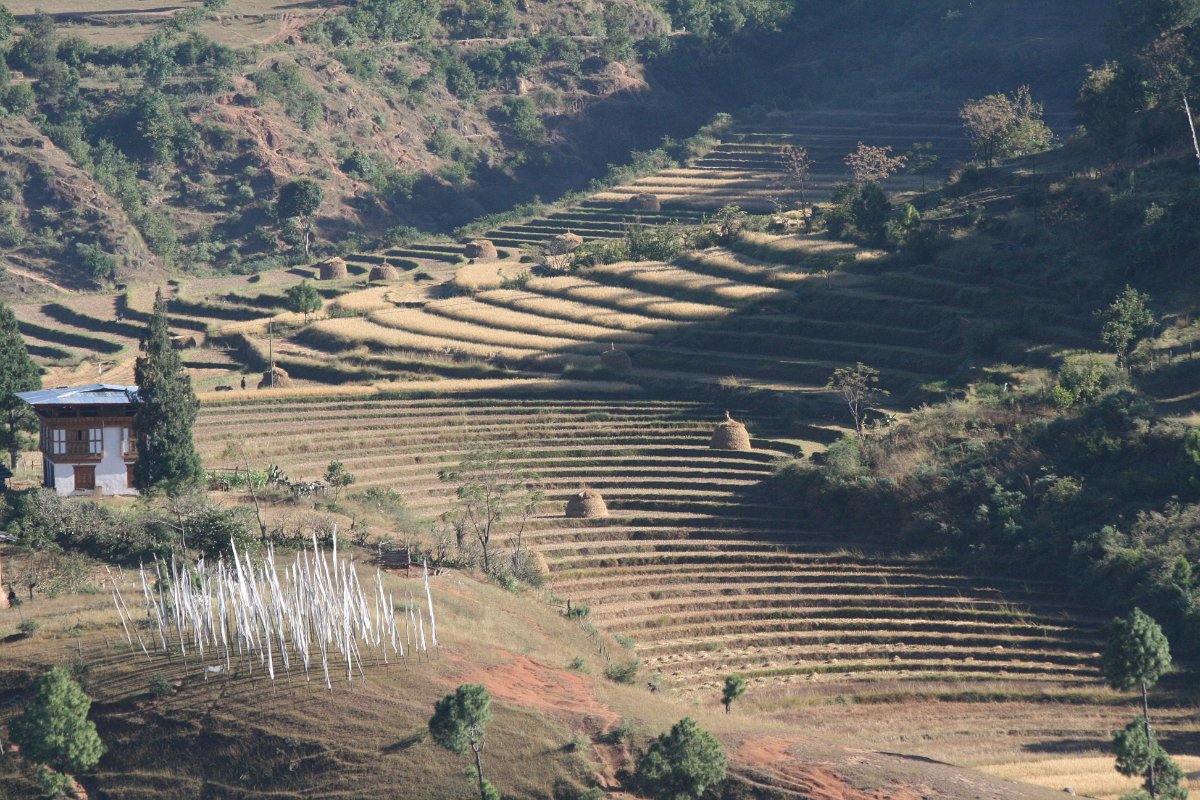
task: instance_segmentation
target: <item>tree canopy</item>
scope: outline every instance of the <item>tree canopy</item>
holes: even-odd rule
[[[1148,307],[1150,296],[1128,285],[1101,314],[1103,321],[1101,332],[1101,340],[1113,349],[1117,356],[1118,366],[1126,366],[1128,350],[1154,321],[1154,317]]]
[[[638,760],[636,774],[639,785],[658,800],[698,800],[711,787],[721,782],[725,778],[726,758],[720,742],[710,733],[703,730],[690,718],[684,718],[675,724],[669,733],[661,734]]]
[[[37,429],[37,418],[31,407],[14,395],[19,392],[41,389],[40,370],[30,357],[20,333],[15,316],[7,305],[0,303],[0,447],[9,453],[11,466],[15,468],[18,455],[28,444],[27,434]]]
[[[139,457],[133,469],[137,488],[175,490],[196,484],[203,478],[203,469],[192,438],[192,427],[195,421],[199,404],[178,352],[172,348],[167,321],[165,302],[160,291],[156,295],[148,332],[141,344],[142,355],[136,360],[135,373],[138,391],[134,404],[135,410],[133,429],[138,443]]]
[[[996,159],[1030,154],[1048,148],[1053,140],[1053,133],[1043,121],[1041,104],[1034,102],[1028,86],[1021,86],[1013,94],[997,93],[966,102],[960,110],[960,116],[976,154],[988,168],[992,167]]]
[[[305,280],[298,284],[291,286],[286,291],[286,297],[287,307],[294,312],[303,314],[305,323],[307,323],[309,314],[320,309],[322,304],[319,292],[309,281]]]
[[[729,713],[731,704],[745,693],[747,687],[745,679],[739,674],[728,675],[724,680],[722,702],[725,707],[726,714]]]
[[[1101,668],[1106,680],[1113,688],[1123,691],[1151,688],[1158,680],[1171,666],[1171,658],[1168,641],[1161,628],[1153,619],[1136,607],[1130,615],[1113,621],[1109,639],[1102,657]]]
[[[490,696],[485,687],[478,684],[465,684],[459,686],[453,694],[447,694],[436,703],[435,712],[428,724],[431,737],[436,744],[460,756],[470,751],[475,755],[478,784],[482,800],[489,800],[490,785],[484,780],[481,756],[486,725],[491,719]]]
[[[20,745],[23,757],[33,762],[44,764],[61,771],[76,772],[90,769],[99,761],[106,749],[99,737],[94,723],[86,718],[92,701],[64,667],[56,667],[44,675],[34,684],[31,696],[20,715],[11,722],[9,728],[12,739]]]

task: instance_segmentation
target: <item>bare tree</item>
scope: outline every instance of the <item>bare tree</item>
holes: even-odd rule
[[[855,151],[847,155],[844,161],[851,171],[855,185],[861,187],[869,183],[879,183],[902,169],[907,161],[905,155],[893,156],[891,146],[869,146],[860,141]]]
[[[858,361],[854,367],[844,367],[836,369],[825,387],[836,392],[846,404],[854,421],[857,437],[861,441],[863,437],[864,423],[867,412],[874,408],[882,398],[888,396],[889,392],[879,387],[879,371]]]
[[[799,194],[801,210],[807,212],[808,208],[807,193],[808,184],[811,178],[811,172],[814,164],[805,147],[796,145],[785,148],[782,154],[782,159],[784,170],[784,180],[787,186]]]
[[[515,545],[520,549],[525,525],[535,509],[539,496],[536,487],[537,476],[516,466],[522,455],[521,451],[497,449],[476,445],[455,470],[439,470],[439,479],[456,485],[456,495],[460,502],[462,535],[472,535],[479,544],[483,570],[492,575],[498,570],[494,562],[493,538],[503,530],[516,537]]]

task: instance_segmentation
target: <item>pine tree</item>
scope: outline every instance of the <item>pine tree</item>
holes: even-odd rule
[[[56,667],[39,679],[34,686],[31,698],[20,715],[10,723],[10,731],[13,741],[20,745],[22,755],[31,762],[45,764],[60,771],[75,772],[90,769],[98,762],[106,749],[99,737],[94,723],[86,718],[92,701],[64,667]]]
[[[463,755],[469,750],[475,755],[476,773],[481,800],[488,800],[499,795],[484,777],[481,756],[486,725],[491,719],[490,696],[485,687],[477,684],[465,684],[459,686],[454,694],[447,694],[435,704],[435,712],[429,723],[430,736],[436,744],[456,754]]]
[[[15,469],[19,452],[23,449],[25,434],[37,430],[37,417],[27,403],[14,396],[18,392],[41,389],[40,371],[29,355],[20,334],[15,316],[8,306],[0,303],[0,446],[10,454],[10,466]]]
[[[135,482],[138,488],[175,490],[199,482],[203,475],[201,463],[192,439],[192,429],[199,405],[178,353],[171,346],[164,301],[160,290],[156,296],[148,333],[141,343],[142,356],[137,359],[135,370],[138,392],[135,402],[134,433],[138,443],[139,457],[134,469]]]

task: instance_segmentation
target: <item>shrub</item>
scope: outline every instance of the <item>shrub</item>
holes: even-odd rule
[[[161,699],[171,695],[173,691],[173,687],[171,682],[166,676],[161,673],[156,673],[150,678],[149,685],[149,691],[152,696],[157,699]]]
[[[604,676],[608,679],[617,683],[630,684],[635,683],[640,666],[640,660],[636,659],[629,659],[631,660],[620,662],[613,662],[606,666],[604,672]]]
[[[40,623],[32,619],[21,620],[17,627],[18,631],[22,636],[31,637],[37,634],[41,627]]]

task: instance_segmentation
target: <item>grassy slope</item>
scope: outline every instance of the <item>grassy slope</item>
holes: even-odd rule
[[[617,771],[629,766],[629,748],[601,743],[599,735],[627,719],[635,725],[638,743],[688,713],[719,734],[729,749],[735,771],[780,787],[823,787],[809,797],[867,797],[847,791],[845,784],[864,790],[888,787],[888,796],[902,796],[901,787],[925,786],[926,797],[955,797],[965,785],[997,798],[1038,797],[1038,793],[949,768],[916,764],[885,754],[844,748],[833,742],[798,736],[791,725],[748,714],[722,715],[713,698],[697,707],[564,668],[578,654],[593,675],[603,668],[593,641],[577,626],[533,596],[518,597],[454,571],[433,580],[443,649],[435,658],[419,663],[368,666],[366,682],[338,683],[332,692],[299,679],[268,682],[258,667],[253,678],[242,665],[234,676],[203,679],[195,663],[129,654],[108,598],[102,594],[41,600],[4,613],[9,633],[19,618],[36,618],[44,625],[37,637],[7,641],[0,678],[6,691],[19,691],[44,665],[82,657],[85,684],[95,700],[92,713],[109,750],[102,763],[82,780],[92,797],[369,797],[454,798],[471,794],[463,775],[466,759],[450,756],[423,739],[434,699],[461,682],[482,682],[495,697],[495,720],[489,728],[484,769],[508,797],[546,797],[557,779],[584,785],[598,780],[611,785]],[[21,796],[31,789],[25,766],[10,756],[0,769],[0,795]],[[158,674],[173,682],[173,694],[158,700],[149,695],[150,679]],[[388,575],[388,589],[418,591],[416,582]]]

